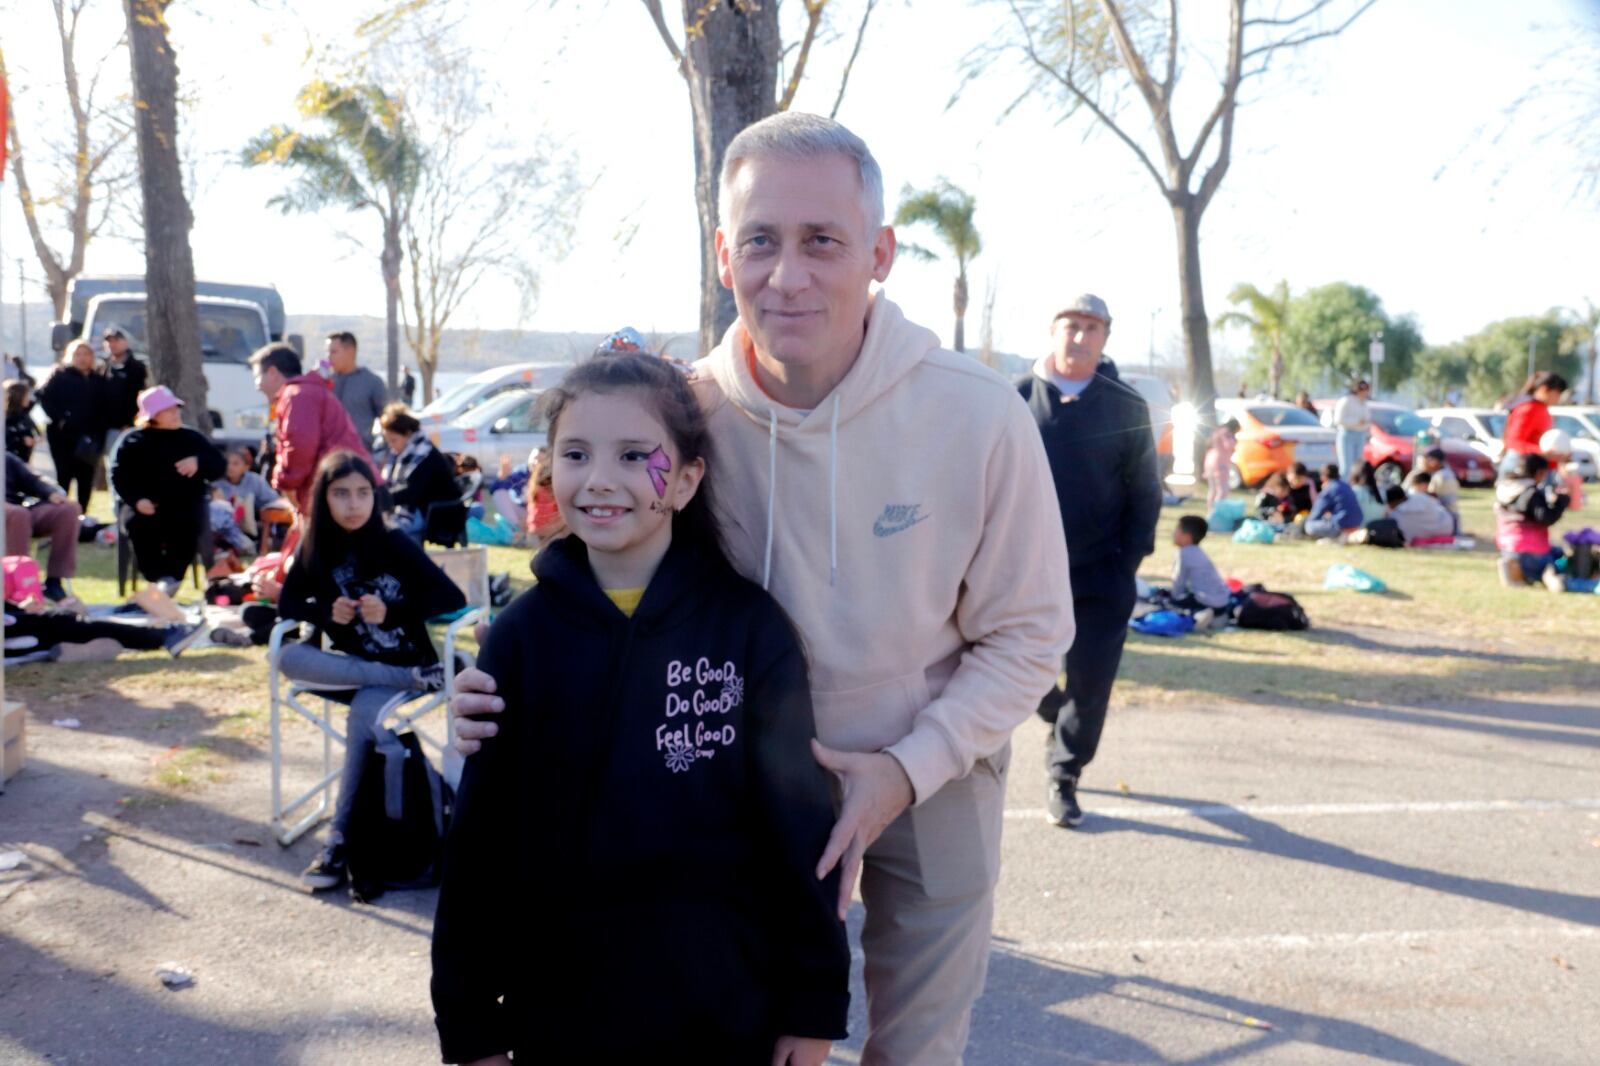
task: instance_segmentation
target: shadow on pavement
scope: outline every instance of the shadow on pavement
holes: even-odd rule
[[[1276,856],[1374,877],[1589,926],[1600,927],[1600,897],[1551,890],[1441,872],[1380,858],[1292,831],[1270,821],[1233,809],[1221,814],[1215,802],[1145,793],[1119,794],[1118,799],[1192,809],[1196,818],[1210,823],[1222,832],[1212,833],[1166,824],[1105,816],[1090,816],[1078,831],[1091,834],[1131,832]]]
[[[1137,973],[1118,973],[1068,965],[1018,950],[997,939],[991,953],[987,989],[974,1014],[974,1035],[966,1060],[975,1066],[1053,1066],[1065,1062],[1215,1064],[1243,1061],[1274,1048],[1290,1062],[1296,1052],[1309,1058],[1313,1049],[1342,1052],[1382,1062],[1430,1066],[1459,1066],[1456,1060],[1368,1025],[1173,983]],[[1205,1049],[1173,1057],[1121,1028],[1056,1012],[1074,1003],[1098,1017],[1131,1018],[1167,1032],[1176,1031],[1160,1017],[1169,1014],[1184,1025],[1183,1033],[1209,1035]],[[1271,1029],[1248,1026],[1246,1017],[1266,1023]],[[1195,1024],[1208,1020],[1215,1024],[1208,1030]]]

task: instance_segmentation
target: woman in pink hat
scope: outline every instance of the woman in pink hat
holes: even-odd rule
[[[181,402],[167,386],[155,386],[138,393],[135,428],[124,436],[112,458],[110,473],[111,486],[123,505],[132,508],[125,524],[140,573],[171,596],[195,556],[208,521],[207,504],[209,484],[225,472],[226,462],[220,451],[202,434],[181,424]]]

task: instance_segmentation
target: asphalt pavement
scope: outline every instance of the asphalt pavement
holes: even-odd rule
[[[1067,1063],[1495,1063],[1592,1066],[1600,1049],[1600,695],[1537,700],[1512,694],[1455,703],[1440,699],[1307,710],[1218,700],[1114,708],[1100,755],[1082,782],[1089,821],[1074,832],[1044,822],[1043,724],[1029,721],[1015,737],[989,987],[976,1012],[967,1063],[997,1066]],[[124,804],[164,745],[124,725],[151,708],[82,705],[80,729],[53,728],[48,706],[30,717],[30,769],[0,800],[0,851],[21,847],[28,862],[0,875],[0,1063],[424,1063],[437,1061],[426,989],[432,893],[391,893],[373,907],[300,892],[295,877],[314,849],[309,840],[281,851],[264,829],[266,761],[242,744],[219,781],[164,805]],[[831,1061],[857,1063],[866,1007],[857,979],[851,1040]],[[169,960],[194,972],[194,986],[169,992],[153,974]]]

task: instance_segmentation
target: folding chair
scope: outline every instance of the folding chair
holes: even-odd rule
[[[333,761],[333,743],[346,744],[346,735],[332,724],[332,700],[320,689],[300,685],[283,675],[277,666],[284,639],[300,622],[280,621],[271,632],[269,646],[272,829],[280,845],[287,847],[330,812],[332,791],[341,771]],[[443,760],[453,742],[453,723],[447,711],[456,673],[456,647],[460,634],[490,616],[490,601],[487,548],[477,547],[430,551],[428,556],[458,584],[468,602],[464,609],[429,620],[445,626],[441,651],[445,686],[438,692],[422,693],[388,711],[377,724],[378,729],[410,729],[426,747],[432,747]],[[280,727],[286,712],[296,713],[323,733],[322,777],[306,791],[286,803],[283,798],[283,756]],[[445,708],[445,732],[442,740],[418,726],[417,721],[438,708]],[[321,707],[309,707],[308,699],[315,698]]]

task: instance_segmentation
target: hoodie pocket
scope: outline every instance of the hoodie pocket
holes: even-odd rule
[[[827,746],[844,751],[863,752],[878,751],[899,741],[910,732],[915,718],[931,701],[925,673],[919,671],[865,687],[827,692],[813,692],[814,714],[818,739]]]

